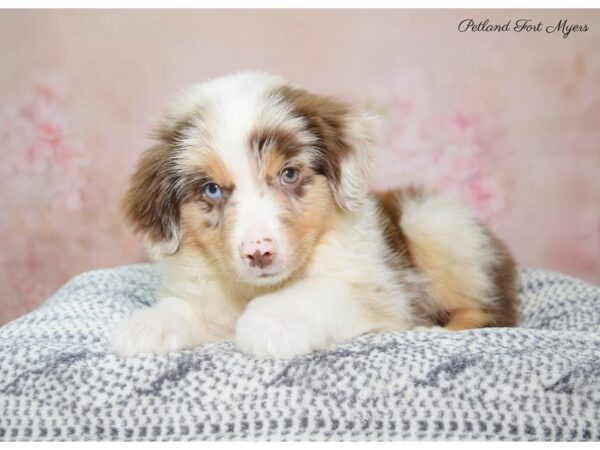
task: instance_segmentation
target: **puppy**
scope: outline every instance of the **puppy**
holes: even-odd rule
[[[143,155],[125,199],[126,214],[134,229],[144,234],[162,280],[156,305],[138,311],[117,325],[111,337],[111,349],[121,356],[179,351],[213,341],[232,339],[239,350],[254,357],[288,358],[324,349],[364,333],[438,326],[448,330],[515,325],[517,304],[515,264],[503,244],[459,204],[443,196],[415,188],[369,194],[368,180],[378,146],[376,119],[335,98],[313,94],[268,74],[242,73],[213,80],[189,88],[169,110],[158,132],[158,142]]]

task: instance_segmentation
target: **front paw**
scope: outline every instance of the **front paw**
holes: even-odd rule
[[[238,320],[236,325],[235,342],[237,348],[242,352],[248,355],[259,358],[268,358],[287,359],[312,352],[318,348],[306,321],[283,311],[251,304]]]
[[[151,307],[137,311],[130,317],[118,323],[112,333],[110,340],[111,351],[122,357],[127,357],[143,353],[167,353],[193,347],[195,343],[193,330],[188,321],[168,310],[155,307]]]

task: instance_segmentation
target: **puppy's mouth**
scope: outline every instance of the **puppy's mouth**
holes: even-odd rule
[[[261,271],[261,273],[255,274],[246,277],[249,281],[258,280],[271,280],[275,279],[284,275],[284,271],[283,270],[280,270],[276,271]]]
[[[264,285],[277,284],[283,281],[288,278],[289,274],[287,271],[281,268],[277,269],[273,268],[269,270],[267,269],[250,270],[252,271],[245,270],[241,277],[244,282],[251,284],[260,285]]]
[[[277,276],[280,273],[264,273],[257,276],[260,278],[268,278]]]

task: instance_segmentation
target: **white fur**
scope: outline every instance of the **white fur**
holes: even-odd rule
[[[235,340],[237,347],[245,353],[257,357],[289,358],[327,348],[332,344],[371,331],[371,325],[365,317],[359,305],[351,300],[353,295],[348,284],[333,277],[313,278],[306,279],[273,293],[260,296],[251,301],[237,322]]]
[[[205,341],[204,328],[196,326],[201,320],[189,301],[173,297],[166,297],[161,299],[156,306],[136,311],[131,317],[119,323],[113,331],[111,338],[111,348],[121,356],[131,356],[141,353],[165,353],[195,346]]]

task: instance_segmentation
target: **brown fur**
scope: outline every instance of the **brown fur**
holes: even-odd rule
[[[203,154],[198,162],[198,166],[190,168],[200,173],[205,173],[210,181],[216,183],[225,191],[233,191],[235,184],[224,164],[216,154],[210,152],[206,154]]]
[[[226,211],[222,211],[218,212],[218,225],[206,227],[202,226],[203,221],[207,219],[207,212],[202,210],[201,206],[197,203],[185,203],[181,209],[181,222],[182,246],[197,252],[205,257],[204,262],[216,267],[222,272],[227,273],[228,268],[232,266],[232,259],[238,256],[231,253],[227,243],[233,227],[235,214],[235,206],[229,205]]]
[[[408,266],[414,267],[410,253],[408,240],[400,225],[401,217],[401,209],[398,207],[400,199],[398,191],[387,191],[383,192],[374,193],[380,209],[380,221],[382,229],[387,245],[391,252],[391,254],[395,256],[393,264],[397,270],[403,270]]]
[[[292,199],[282,199],[282,214],[281,218],[289,241],[298,245],[294,252],[295,265],[299,268],[305,264],[314,247],[326,231],[331,228],[332,224],[338,216],[330,212],[335,209],[335,203],[324,177],[315,175],[311,183],[303,197],[300,205]]]
[[[171,169],[172,165],[170,160],[171,150],[167,144],[157,144],[144,153],[136,171],[131,178],[130,187],[124,199],[124,206],[127,218],[136,231],[145,231],[150,239],[155,242],[172,239],[174,233],[173,229],[179,222],[179,210],[182,194],[173,188],[174,182]]]
[[[487,312],[495,326],[513,326],[517,323],[518,317],[518,312],[517,310],[519,302],[517,292],[517,276],[516,265],[510,253],[504,243],[494,235],[489,234],[491,244],[500,256],[499,261],[490,268],[490,275],[493,279],[495,288],[494,296],[496,300],[493,307],[488,308]]]
[[[266,183],[269,185],[277,187],[280,183],[280,174],[287,161],[285,155],[277,151],[271,150],[272,151],[265,151],[265,157],[262,158],[261,171]],[[269,147],[273,150],[274,147]]]
[[[127,220],[133,227],[136,232],[145,232],[150,241],[155,242],[167,241],[174,238],[179,226],[181,205],[197,192],[198,185],[203,183],[205,176],[202,172],[184,174],[177,171],[173,157],[177,151],[186,130],[194,126],[195,122],[202,114],[199,106],[194,112],[188,115],[176,118],[167,118],[153,135],[159,142],[144,152],[136,171],[131,177],[129,188],[123,200],[123,206]]]
[[[314,145],[317,150],[315,161],[315,172],[326,176],[334,188],[339,188],[341,180],[341,167],[342,161],[350,156],[355,150],[347,135],[347,120],[352,116],[353,110],[349,105],[333,97],[323,96],[311,93],[307,91],[289,86],[285,86],[278,89],[274,94],[282,97],[291,107],[295,115],[304,119],[306,123],[306,128],[317,140]]]
[[[440,254],[435,246],[428,246],[426,242],[419,244],[412,242],[411,247],[416,266],[428,276],[429,298],[420,306],[429,309],[429,315],[436,321],[442,321],[444,326],[456,329],[457,325],[453,325],[454,318],[462,316],[469,319],[458,320],[457,324],[461,323],[468,324],[467,328],[479,327],[489,325],[490,319],[476,297],[469,293],[478,291],[476,287],[470,285],[470,279],[464,276],[462,267],[444,258],[444,255]],[[447,322],[443,323],[445,317],[447,317]]]
[[[154,137],[158,140],[166,143],[171,146],[175,146],[179,145],[185,136],[186,131],[195,127],[197,122],[201,120],[204,114],[203,106],[198,105],[194,110],[177,117],[168,116],[154,133]]]
[[[290,159],[297,155],[306,145],[299,140],[297,134],[289,130],[279,128],[271,129],[260,128],[253,131],[248,138],[250,148],[260,156],[268,149],[273,148],[284,158]]]
[[[497,324],[493,323],[490,316],[486,312],[484,308],[475,306],[473,307],[466,306],[462,309],[449,309],[448,315],[449,315],[448,321],[444,327],[449,330],[455,331],[490,326],[500,326]]]

